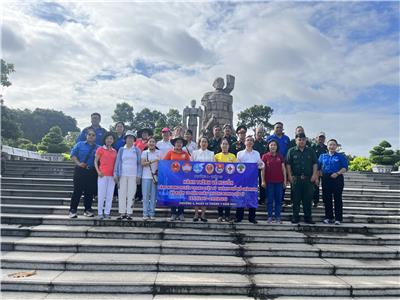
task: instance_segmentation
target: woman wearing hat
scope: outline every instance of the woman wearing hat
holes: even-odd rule
[[[114,170],[114,178],[119,187],[118,189],[119,209],[120,216],[117,218],[120,220],[125,218],[132,221],[133,205],[134,197],[137,189],[137,185],[140,181],[142,173],[141,158],[141,150],[134,145],[136,138],[132,131],[127,131],[125,135],[125,146],[119,149]]]
[[[186,145],[186,141],[183,137],[179,136],[171,140],[171,144],[175,147],[167,153],[164,158],[164,160],[185,161],[189,161],[190,157],[188,153],[181,148]],[[179,218],[179,220],[184,221],[184,209],[183,205],[178,207],[171,207],[171,215],[170,220],[173,221]]]

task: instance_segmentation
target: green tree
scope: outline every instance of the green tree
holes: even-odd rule
[[[23,133],[21,129],[21,125],[18,121],[18,117],[15,111],[11,109],[10,109],[4,105],[1,105],[1,136],[3,140],[6,139],[17,140],[18,138],[22,137]]]
[[[171,129],[171,130],[176,126],[180,124],[182,124],[182,116],[179,111],[180,110],[175,109],[171,109],[167,112],[166,117],[166,123],[167,127]]]
[[[373,148],[370,152],[370,161],[373,163],[380,165],[393,165],[397,162],[397,157],[394,151],[388,148],[391,148],[391,144],[385,140],[384,140],[377,146],[373,147]]]
[[[273,125],[269,123],[269,120],[272,115],[273,111],[271,107],[263,105],[254,105],[238,113],[238,121],[237,125],[244,125],[248,128],[255,129],[258,125],[262,125],[268,132],[273,128]]]
[[[354,159],[350,161],[349,166],[349,170],[354,171],[371,171],[372,169],[372,164],[370,160],[368,158],[364,157],[355,157]]]
[[[33,144],[30,140],[23,138],[19,138],[16,142],[16,147],[19,148],[28,150],[33,151],[37,151],[37,145]]]
[[[114,109],[114,113],[112,116],[112,120],[115,122],[123,122],[127,125],[132,123],[134,118],[134,110],[132,106],[125,102],[121,102],[123,103],[118,103],[116,104],[116,108]]]
[[[14,65],[10,63],[7,63],[5,60],[1,59],[1,84],[3,87],[7,87],[11,86],[12,83],[9,80],[9,75],[14,72],[15,72]]]
[[[68,151],[68,147],[65,142],[61,129],[59,126],[53,126],[49,131],[42,139],[40,143],[38,145],[38,150],[44,151],[50,153],[62,153]]]
[[[161,119],[163,119],[166,123],[166,116],[162,113],[156,110],[151,111],[150,109],[146,108],[144,108],[144,109],[137,113],[136,113],[132,123],[131,124],[131,128],[137,130],[145,128],[150,128],[154,130],[156,126],[156,122]]]

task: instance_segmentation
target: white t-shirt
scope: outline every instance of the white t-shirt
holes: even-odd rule
[[[207,162],[211,162],[215,161],[215,157],[214,152],[211,151],[207,149],[206,150],[198,149],[200,150],[196,150],[192,153],[191,160],[192,161]]]
[[[237,158],[238,162],[249,163],[257,163],[260,169],[264,167],[264,164],[260,157],[260,156],[259,152],[255,150],[249,151],[248,151],[245,149],[240,151],[237,154]]]
[[[154,175],[158,169],[158,162],[151,164],[151,169],[150,171],[150,166],[143,166],[142,174],[142,178],[147,179],[152,179],[152,172]],[[156,149],[154,152],[153,150],[153,152],[147,149],[148,150],[143,151],[141,157],[143,159],[147,160],[152,161],[156,159],[161,160],[161,151]]]
[[[137,154],[133,147],[132,146],[129,150],[126,146],[124,146],[124,150],[122,154],[121,175],[122,176],[137,176]]]
[[[163,140],[156,142],[156,146],[159,150],[161,154],[161,159],[163,159],[166,154],[169,150],[173,149],[173,146],[170,141],[166,141]]]
[[[183,150],[189,153],[189,155],[193,155],[193,152],[198,149],[198,147],[196,143],[192,141],[190,143],[183,147]]]

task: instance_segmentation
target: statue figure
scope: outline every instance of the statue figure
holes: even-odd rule
[[[197,141],[197,131],[199,123],[201,126],[203,115],[203,111],[201,107],[196,108],[196,100],[191,100],[191,107],[186,106],[183,111],[183,126],[188,129],[190,129],[193,133],[193,141]]]
[[[202,122],[202,128],[201,133],[207,133],[212,132],[212,127],[215,125],[220,125],[221,127],[225,124],[229,124],[233,127],[233,98],[230,94],[234,87],[235,81],[235,77],[231,75],[226,75],[226,85],[224,89],[225,82],[223,78],[219,77],[214,80],[213,86],[216,90],[209,92],[205,93],[202,99],[201,98],[201,103],[204,107],[204,116]],[[213,124],[211,128],[209,127]]]

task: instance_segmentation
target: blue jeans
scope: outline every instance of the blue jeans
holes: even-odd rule
[[[267,207],[268,217],[271,218],[273,217],[273,206],[275,209],[275,218],[280,219],[281,215],[281,205],[283,189],[283,184],[281,183],[267,183],[266,189],[267,191],[267,202]]]
[[[154,183],[152,179],[148,179],[144,178],[143,180],[142,178],[142,184],[143,206],[143,217],[154,217],[155,213],[156,199],[157,191],[157,187]]]

